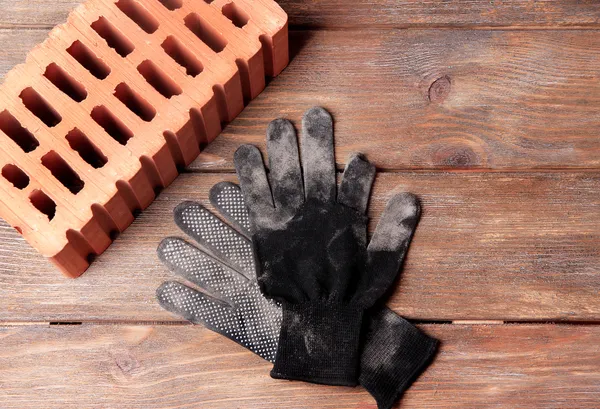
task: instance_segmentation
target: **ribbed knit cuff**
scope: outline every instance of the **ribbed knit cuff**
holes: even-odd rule
[[[273,378],[297,380],[330,385],[356,386],[358,376],[360,335],[363,312],[356,309],[338,305],[307,303],[299,305],[283,304],[283,318],[275,362],[271,375]]]
[[[438,341],[430,337],[408,322],[387,308],[384,308],[370,315],[366,322],[368,329],[361,358],[359,383],[376,399],[379,409],[390,409],[417,377],[425,370],[432,360],[437,350]]]

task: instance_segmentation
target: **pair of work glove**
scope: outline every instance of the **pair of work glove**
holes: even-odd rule
[[[332,118],[324,108],[315,107],[306,112],[303,119],[301,164],[295,129],[289,121],[280,119],[271,122],[266,133],[270,170],[268,177],[260,151],[252,145],[243,145],[236,151],[234,160],[241,188],[233,183],[219,183],[210,190],[210,201],[227,223],[196,202],[183,202],[174,209],[175,222],[196,244],[174,237],[165,238],[158,247],[158,256],[171,271],[200,288],[202,292],[175,281],[164,282],[157,290],[157,298],[162,307],[194,323],[198,323],[234,341],[274,364],[271,377],[334,385],[354,386],[359,383],[372,394],[380,408],[391,408],[410,384],[426,367],[435,353],[437,342],[390,310],[376,304],[388,291],[396,279],[420,216],[418,200],[410,193],[399,193],[390,199],[371,240],[367,241],[367,207],[376,168],[361,155],[351,156],[337,190]]]

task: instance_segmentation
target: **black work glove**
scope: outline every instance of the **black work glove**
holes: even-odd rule
[[[267,360],[274,363],[282,317],[281,306],[263,297],[256,282],[256,268],[250,236],[248,214],[239,187],[226,182],[216,185],[211,189],[210,200],[232,227],[224,223],[200,204],[193,202],[183,202],[174,211],[176,224],[197,243],[197,247],[184,240],[174,237],[165,238],[160,244],[157,251],[160,258],[170,270],[199,287],[204,293],[174,281],[165,282],[157,290],[157,299],[164,308],[194,323],[201,324],[241,345]],[[435,352],[436,342],[387,308],[381,308],[367,314],[363,335],[359,381],[375,398],[380,409],[389,409],[420,373],[425,369]]]
[[[258,263],[258,283],[264,295],[282,304],[283,317],[272,377],[335,385],[356,385],[358,380],[359,346],[363,316],[388,290],[395,280],[416,226],[420,213],[418,201],[414,195],[407,193],[396,194],[390,200],[368,246],[366,209],[376,168],[359,154],[349,160],[337,195],[332,118],[323,108],[315,107],[306,112],[303,119],[302,146],[302,171],[294,127],[289,121],[281,119],[272,122],[267,129],[267,146],[270,168],[269,180],[259,150],[251,145],[243,145],[235,153],[234,162],[250,217],[250,229]]]

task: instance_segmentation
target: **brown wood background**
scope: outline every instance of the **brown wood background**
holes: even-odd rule
[[[251,142],[263,147],[264,130],[269,120],[282,115],[298,123],[304,110],[314,105],[325,105],[335,116],[337,158],[341,169],[350,152],[364,151],[380,170],[370,210],[374,225],[389,195],[407,189],[422,198],[424,213],[390,307],[443,341],[435,363],[415,384],[400,403],[403,408],[600,408],[600,51],[600,1],[519,0],[418,2],[403,0],[285,0],[279,2],[290,16],[293,62],[156,201],[79,280],[64,279],[5,223],[0,222],[0,408],[375,408],[374,402],[362,388],[335,388],[271,380],[266,363],[236,345],[200,327],[185,325],[156,305],[153,291],[162,281],[172,278],[156,257],[155,248],[161,237],[178,232],[170,217],[174,205],[187,198],[206,202],[208,189],[219,180],[235,180],[230,157],[240,143]],[[77,5],[78,0],[0,0],[0,78]]]

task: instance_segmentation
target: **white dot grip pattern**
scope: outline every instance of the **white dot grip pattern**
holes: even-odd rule
[[[250,238],[250,220],[248,211],[239,185],[229,182],[221,182],[212,187],[209,195],[211,204],[215,207],[224,218],[238,229],[243,234]]]
[[[163,284],[157,289],[157,299],[162,307],[194,323],[202,324],[210,329],[227,337],[267,360],[274,362],[281,323],[281,309],[277,304],[264,298],[256,282],[256,273],[251,242],[239,232],[227,225],[200,204],[193,202],[184,202],[175,209],[175,218],[178,225],[187,233],[207,249],[208,253],[179,238],[165,238],[160,244],[157,251],[160,259],[174,273],[196,285],[209,294],[202,293],[181,283],[170,281]],[[227,191],[223,197],[229,196],[232,200],[231,204],[222,202],[222,207],[231,209],[229,214],[237,214],[237,220],[242,220],[245,212],[243,198],[239,209],[239,201],[233,199],[239,191]],[[243,223],[234,223],[239,227]]]
[[[187,201],[180,204],[175,208],[174,213],[175,221],[179,228],[191,237],[195,239],[201,246],[206,248],[217,258],[223,261],[235,268],[249,278],[254,278],[256,275],[253,249],[251,241],[229,226],[224,223],[203,206],[199,203]]]
[[[228,268],[211,258],[200,250],[184,240],[176,237],[166,237],[159,245],[157,252],[160,259],[171,271],[201,287],[208,292],[229,302],[233,301],[232,296],[237,292],[243,291],[250,279]]]

